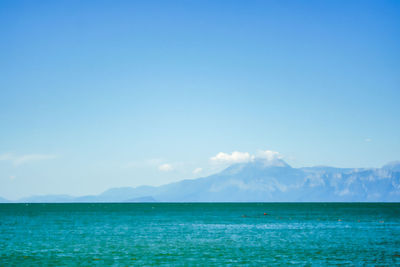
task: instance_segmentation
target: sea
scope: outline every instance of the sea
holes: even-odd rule
[[[289,265],[302,266],[344,265],[353,266],[400,266],[400,203],[89,203],[67,204],[0,204],[0,266],[226,266],[285,266]]]

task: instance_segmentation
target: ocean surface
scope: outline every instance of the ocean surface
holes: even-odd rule
[[[0,266],[30,266],[34,265],[77,266],[110,265],[118,266],[147,265],[196,265],[200,266],[241,265],[257,266],[284,265],[374,265],[387,266],[400,265],[400,203],[394,203],[185,203],[176,204],[168,203],[145,203],[141,204],[0,204]]]

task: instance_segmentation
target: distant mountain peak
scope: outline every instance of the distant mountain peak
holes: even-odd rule
[[[257,169],[261,170],[262,169],[274,167],[278,167],[291,168],[291,166],[284,161],[284,160],[276,158],[276,159],[257,158],[249,162],[243,163],[238,163],[231,165],[221,172],[221,174],[228,175],[236,174],[237,173],[250,169]]]
[[[393,171],[400,172],[400,161],[392,161],[394,162],[390,162],[382,167],[384,169],[388,169]]]
[[[261,166],[266,167],[290,167],[290,165],[288,164],[283,160],[279,158],[269,159],[260,158],[256,158],[254,162],[261,165]]]

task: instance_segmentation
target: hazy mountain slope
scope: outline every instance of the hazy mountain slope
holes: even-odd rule
[[[4,198],[0,197],[0,203],[6,203],[10,202],[10,201]]]
[[[383,166],[382,169],[390,170],[396,172],[400,172],[400,161],[393,161],[395,162],[391,162]]]
[[[58,203],[69,202],[73,202],[75,198],[71,196],[67,195],[45,195],[41,196],[33,196],[25,198],[23,198],[15,202],[32,203],[40,203],[49,202]]]

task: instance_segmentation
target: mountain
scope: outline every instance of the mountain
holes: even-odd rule
[[[299,201],[306,202],[310,201],[327,202],[400,202],[400,162],[389,163],[381,168],[367,169],[353,168],[338,168],[323,166],[300,168],[293,168],[281,159],[270,161],[258,159],[251,162],[235,164],[216,174],[207,177],[177,182],[157,187],[148,186],[115,188],[110,189],[99,195],[78,197],[60,196],[42,196],[23,199],[18,202],[152,202],[156,201],[163,202],[295,202]]]
[[[397,172],[400,172],[400,161],[393,161],[395,162],[391,162],[383,166],[382,168],[385,169]]]

